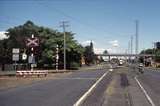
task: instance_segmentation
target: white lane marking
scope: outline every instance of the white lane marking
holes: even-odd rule
[[[151,105],[152,106],[156,106],[151,98],[146,91],[137,78],[136,76],[135,79],[138,84],[145,95],[147,99]]]
[[[109,71],[113,71],[113,68],[111,64],[110,63],[109,68],[110,66]]]
[[[71,80],[77,80],[75,79],[80,80],[96,80],[100,78],[84,78],[80,77],[76,77],[74,78],[53,78],[56,80],[60,80],[58,79],[62,80],[60,79]]]
[[[80,106],[83,101],[88,97],[86,96],[90,96],[89,95],[92,91],[98,84],[108,73],[108,71],[104,73],[94,84],[95,85],[92,85],[90,89],[85,93],[84,93],[82,97],[80,97],[80,99],[72,106]]]

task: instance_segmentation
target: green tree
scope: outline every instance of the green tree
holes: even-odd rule
[[[2,69],[3,72],[5,69],[5,65],[6,63],[10,63],[11,60],[9,58],[11,55],[10,51],[7,47],[7,42],[5,41],[7,41],[5,38],[4,40],[0,40],[0,62]]]
[[[90,45],[85,47],[84,55],[85,59],[84,57],[85,61],[85,62],[87,65],[94,64],[95,63],[96,57],[93,50],[93,43],[91,41]]]
[[[108,51],[106,50],[104,50],[103,54],[108,54]]]
[[[160,50],[158,49],[157,48],[155,55],[155,60],[156,62],[160,62]]]
[[[39,47],[35,47],[34,50],[34,55],[36,55],[36,58],[38,65],[39,68],[43,68],[44,64],[49,64],[52,68],[54,63],[55,63],[56,48],[57,44],[59,48],[59,54],[60,60],[59,58],[60,67],[63,68],[62,65],[63,67],[63,33],[57,31],[46,27],[40,26],[35,25],[33,22],[29,21],[28,20],[25,24],[14,27],[7,30],[7,35],[9,38],[5,40],[7,41],[2,41],[0,42],[0,46],[4,47],[6,47],[6,49],[4,48],[0,49],[3,53],[7,54],[5,61],[6,60],[11,60],[12,58],[12,53],[11,55],[12,48],[20,48],[23,53],[25,49],[28,55],[31,55],[31,48],[27,47],[26,46],[25,42],[26,38],[30,38],[32,34],[39,38],[40,42]],[[71,68],[70,67],[72,63],[77,64],[80,66],[80,62],[81,56],[84,50],[84,49],[74,38],[74,34],[71,32],[66,32],[66,40],[67,50],[66,48],[67,56],[67,68]],[[2,54],[2,52],[0,56],[3,58],[4,56],[5,55],[1,56]],[[5,46],[4,45],[5,43]]]
[[[153,49],[145,49],[147,50],[143,50],[139,53],[142,54],[153,54]]]
[[[139,53],[142,54],[154,54],[156,56],[154,58],[156,62],[160,62],[160,50],[158,49],[145,49],[147,50],[143,50]],[[141,62],[143,62],[143,57],[140,58]]]

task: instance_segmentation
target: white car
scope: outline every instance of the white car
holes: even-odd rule
[[[143,67],[143,63],[141,63],[140,62],[139,67]]]
[[[123,65],[123,60],[119,60],[119,65]]]

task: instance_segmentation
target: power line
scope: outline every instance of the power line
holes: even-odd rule
[[[72,19],[74,22],[76,22],[84,26],[88,27],[89,28],[93,31],[95,31],[97,30],[102,32],[107,32],[101,29],[93,27],[94,26],[88,23],[85,22],[82,22],[80,19],[76,18],[64,12],[64,11],[62,11],[52,6],[52,8],[45,4],[44,4],[44,2],[37,2],[38,4],[50,10],[52,10],[54,9],[54,11],[55,11],[60,14],[62,15],[69,18],[69,19]],[[108,35],[111,35],[111,34],[108,34]],[[112,35],[115,35],[115,34],[112,34]],[[107,36],[108,38],[109,36]],[[96,37],[95,39],[97,39]],[[106,36],[106,35],[105,36]],[[112,36],[111,36],[112,37]],[[93,38],[93,37],[92,37]]]

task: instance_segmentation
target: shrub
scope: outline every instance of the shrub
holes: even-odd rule
[[[75,62],[71,62],[73,63],[70,63],[70,65],[69,69],[74,70],[78,70],[80,66],[80,64]]]

